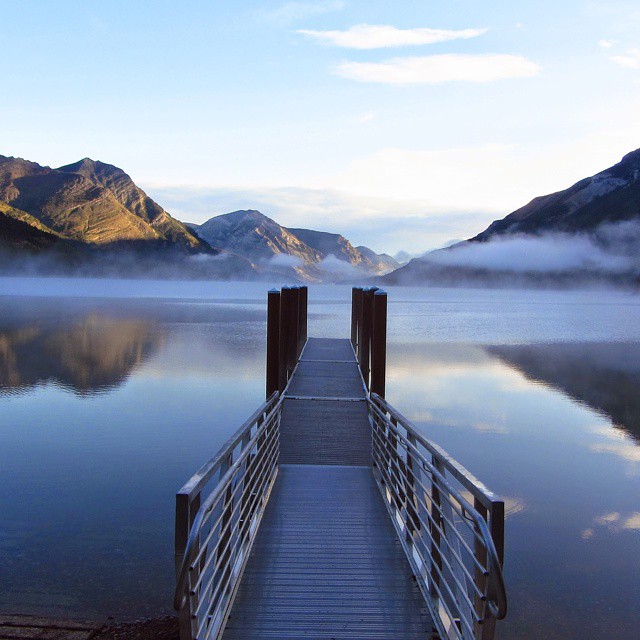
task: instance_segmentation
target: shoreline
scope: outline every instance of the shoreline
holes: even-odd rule
[[[21,614],[0,614],[0,636],[17,637],[27,640],[35,639],[42,640],[63,640],[67,637],[71,640],[179,640],[178,619],[175,615],[166,615],[153,618],[140,619],[132,622],[117,622],[111,616],[105,621],[92,621],[72,619],[53,618]]]

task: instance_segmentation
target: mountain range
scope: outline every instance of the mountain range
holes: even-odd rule
[[[594,280],[640,284],[640,148],[624,156],[620,162],[561,191],[539,197],[501,219],[491,223],[488,228],[470,239],[414,259],[381,280],[389,284],[418,283],[451,285],[464,280],[484,285],[492,283],[513,284],[552,283],[567,285]]]
[[[399,265],[388,255],[379,256],[367,247],[354,247],[341,235],[303,229],[287,229],[258,211],[238,211],[214,217],[201,225],[187,225],[174,218],[135,184],[131,177],[118,167],[88,158],[57,168],[46,167],[24,159],[0,156],[0,248],[5,249],[0,259],[0,269],[5,272],[20,272],[25,269],[57,273],[80,268],[83,274],[112,275],[151,275],[155,277],[202,277],[247,279],[276,278],[310,281],[336,281],[351,276],[365,277],[386,273]],[[23,262],[25,256],[38,257],[40,261]]]
[[[342,235],[300,228],[286,228],[257,210],[241,210],[213,217],[201,225],[188,224],[197,236],[213,247],[239,255],[271,271],[292,270],[303,280],[310,281],[338,280],[350,277],[365,277],[385,274],[400,266],[390,255],[378,254],[364,246],[355,247]]]
[[[474,237],[401,264],[395,259],[362,246],[353,246],[343,235],[301,228],[286,228],[257,210],[244,210],[218,215],[201,224],[181,223],[141,190],[121,168],[87,158],[55,169],[19,158],[0,156],[0,273],[77,273],[95,275],[288,280],[314,282],[377,282],[391,284],[528,284],[542,282],[569,285],[593,279],[638,284],[640,280],[640,149],[626,155],[619,163],[566,189],[537,198],[491,225]]]

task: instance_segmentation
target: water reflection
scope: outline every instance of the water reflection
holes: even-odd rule
[[[81,394],[88,394],[107,391],[124,382],[133,368],[145,360],[158,349],[164,338],[163,332],[152,322],[136,319],[121,319],[105,317],[93,313],[74,321],[68,326],[62,326],[54,319],[41,320],[17,327],[0,330],[0,393],[14,392],[42,383],[53,382]]]
[[[528,379],[546,384],[568,395],[596,411],[608,416],[616,427],[621,427],[640,443],[640,345],[636,343],[562,343],[556,344],[513,345],[486,347],[487,352],[498,357],[505,363],[523,373]]]
[[[171,612],[173,515],[175,490],[231,435],[264,396],[264,310],[257,300],[226,304],[203,301],[3,298],[0,302],[0,525],[0,610],[63,616],[98,617],[113,615],[123,618]]]
[[[172,283],[173,298],[85,299],[0,299],[0,609],[85,617],[113,615],[123,618],[170,612],[172,582],[172,523],[175,491],[226,439],[264,397],[264,285]],[[401,291],[390,297],[388,399],[507,502],[506,568],[511,610],[498,632],[502,639],[567,638],[637,638],[640,621],[640,499],[640,306],[625,297],[595,304],[592,294],[459,291]],[[315,287],[311,291],[310,335],[334,337],[349,333],[349,288]],[[85,281],[65,286],[92,294],[102,283]],[[135,283],[135,296],[154,294],[147,282]],[[568,343],[579,338],[590,343]]]
[[[507,510],[505,568],[510,600],[510,613],[500,627],[501,638],[603,638],[636,639],[640,621],[637,604],[640,599],[640,448],[638,437],[640,382],[639,344],[554,344],[514,346],[416,342],[390,345],[388,396],[423,431],[505,499]]]

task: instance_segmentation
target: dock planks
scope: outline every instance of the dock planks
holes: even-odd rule
[[[386,510],[370,469],[371,435],[363,385],[349,340],[309,339],[287,391],[280,430],[280,470],[234,603],[223,638],[229,640],[290,638],[395,640],[430,639],[434,633],[430,617]]]

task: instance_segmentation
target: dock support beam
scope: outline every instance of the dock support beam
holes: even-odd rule
[[[289,309],[289,331],[287,347],[287,380],[291,377],[293,371],[296,365],[298,357],[298,348],[300,333],[300,314],[299,310],[300,304],[300,290],[298,286],[289,287],[291,298]]]
[[[308,290],[306,286],[283,286],[281,290],[274,289],[268,292],[267,319],[267,358],[266,395],[268,399],[274,391],[283,391],[296,365],[307,340],[307,318]]]
[[[280,307],[280,311],[279,342],[278,346],[279,350],[279,381],[278,388],[281,393],[286,386],[287,382],[288,345],[290,332],[289,324],[290,320],[290,308],[292,304],[292,295],[290,287],[286,286],[281,288]]]
[[[386,363],[387,319],[387,293],[381,290],[377,290],[373,295],[373,326],[371,346],[371,358],[370,391],[384,398],[385,397]]]
[[[280,316],[281,294],[277,289],[273,289],[268,292],[267,315],[267,342],[266,365],[266,398],[268,399],[273,393],[279,389],[279,362]]]
[[[307,316],[308,294],[308,286],[300,286],[298,289],[299,302],[298,307],[298,324],[297,359],[299,358],[307,338]]]
[[[358,352],[358,359],[366,387],[370,389],[371,351],[371,343],[373,332],[373,320],[374,294],[377,289],[376,287],[367,287],[369,288],[363,289],[360,340]]]
[[[361,328],[362,304],[362,294],[363,290],[362,287],[353,287],[352,290],[351,325],[351,341],[354,351],[358,354],[359,342],[359,335]]]

